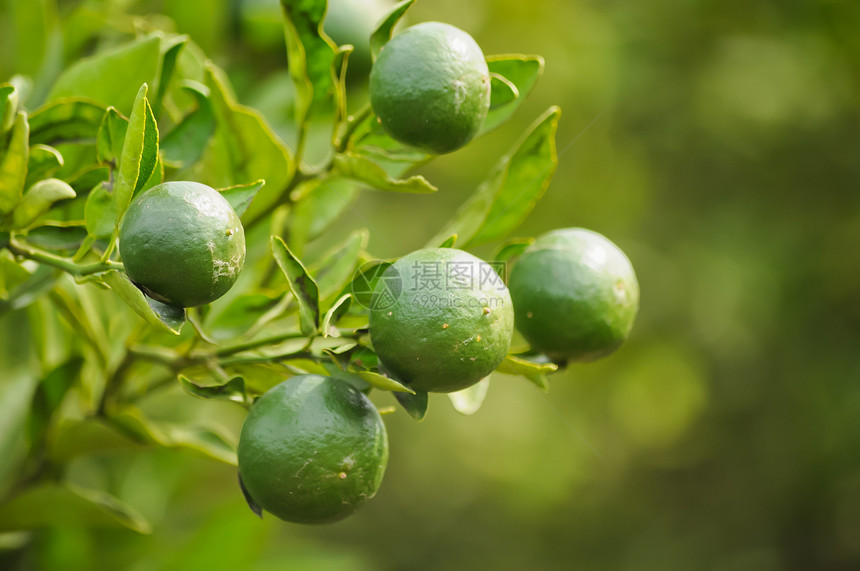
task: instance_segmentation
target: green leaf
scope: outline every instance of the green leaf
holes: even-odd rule
[[[163,40],[161,47],[163,54],[160,60],[160,68],[157,75],[156,90],[156,94],[151,104],[155,115],[159,114],[163,100],[167,91],[170,81],[174,73],[179,53],[188,41],[188,36],[173,36]]]
[[[278,265],[286,277],[290,289],[298,303],[300,327],[302,334],[306,336],[312,336],[318,331],[320,322],[319,295],[319,288],[303,264],[289,249],[280,237],[272,236],[270,241],[273,254]]]
[[[495,262],[503,262],[507,264],[519,257],[536,239],[530,237],[528,238],[519,238],[513,239],[503,244],[496,254],[491,258]]]
[[[158,134],[151,108],[146,97],[148,87],[145,83],[139,90],[129,121],[129,125],[124,139],[116,184],[113,192],[117,217],[114,226],[114,234],[118,233],[120,222],[134,195],[143,188],[156,166],[158,151]]]
[[[103,118],[97,133],[96,141],[97,159],[99,163],[117,163],[121,157],[123,145],[129,125],[128,119],[122,117],[114,107],[109,107],[106,112]]]
[[[352,203],[358,194],[358,184],[352,180],[332,178],[315,178],[302,188],[307,191],[298,199],[290,213],[290,242],[296,252],[301,252],[305,244],[322,234]]]
[[[12,129],[9,144],[5,152],[0,159],[0,218],[10,213],[18,204],[21,200],[26,179],[29,156],[29,124],[25,113],[19,111]]]
[[[218,189],[221,194],[230,204],[237,215],[241,217],[245,213],[259,191],[265,185],[265,181],[261,179],[250,183],[231,186],[226,188]]]
[[[114,230],[115,222],[117,218],[116,211],[116,204],[111,193],[107,189],[105,183],[101,183],[89,193],[85,206],[85,221],[88,234],[94,238],[101,239],[109,238]]]
[[[346,293],[336,300],[325,314],[322,323],[321,327],[324,337],[329,336],[330,328],[335,326],[340,318],[348,311],[352,297],[351,294]]]
[[[356,371],[351,373],[359,377],[364,381],[376,388],[401,394],[409,394],[418,398],[421,393],[417,393],[413,390],[400,382],[378,373],[370,371]],[[426,403],[423,410],[426,412]],[[414,415],[410,410],[410,414]]]
[[[32,245],[40,248],[57,251],[73,252],[77,250],[87,235],[86,229],[80,226],[59,222],[48,222],[44,224],[29,230],[27,234],[27,242]]]
[[[511,375],[523,377],[543,390],[548,390],[549,384],[546,375],[557,371],[558,366],[553,363],[537,363],[512,355],[508,355],[499,366],[495,372]]]
[[[2,140],[3,136],[11,129],[15,121],[18,109],[18,93],[14,85],[4,84],[0,86],[0,140]]]
[[[518,226],[533,208],[544,193],[557,166],[555,136],[560,110],[556,107],[552,107],[541,115],[510,154],[505,157],[494,167],[489,176],[458,211],[452,220],[428,243],[432,246],[454,233],[458,234],[466,247],[474,247],[503,237]]]
[[[497,55],[487,57],[487,62],[491,77],[491,108],[479,134],[486,133],[496,128],[509,119],[523,103],[536,84],[543,71],[544,61],[540,56],[514,55]]]
[[[360,252],[366,247],[368,239],[368,230],[363,228],[354,232],[342,243],[338,244],[323,256],[313,272],[315,280],[319,287],[320,300],[330,301],[330,297],[341,292],[351,279],[357,266]]]
[[[374,260],[364,264],[357,270],[353,279],[349,286],[349,293],[351,293],[358,304],[366,308],[370,308],[373,292],[380,278],[385,271],[394,262],[379,260]]]
[[[33,446],[41,439],[48,427],[53,414],[60,406],[66,394],[75,382],[81,370],[84,361],[81,357],[75,356],[52,370],[41,379],[33,396],[29,421],[29,441]]]
[[[486,377],[477,383],[465,389],[447,394],[455,410],[464,415],[471,415],[477,412],[480,408],[486,396],[490,382],[490,378]]]
[[[28,163],[27,176],[25,181],[24,188],[29,188],[38,181],[48,178],[54,175],[59,168],[63,166],[64,162],[62,156],[58,150],[50,146],[41,144],[30,145]]]
[[[375,60],[385,44],[391,39],[393,30],[406,11],[416,0],[404,0],[391,8],[387,15],[381,18],[376,30],[371,34],[370,41],[370,47],[372,56],[375,62]]]
[[[277,305],[278,299],[263,293],[249,293],[230,300],[228,305],[224,306],[212,307],[206,318],[207,327],[217,336],[222,338],[238,336],[247,332],[260,317]]]
[[[153,33],[131,42],[80,60],[69,67],[58,77],[48,97],[49,102],[68,97],[85,98],[105,106],[112,105],[125,114],[131,112],[141,85],[145,83],[154,83],[161,59],[161,33]]]
[[[187,167],[196,162],[203,155],[207,145],[216,128],[216,119],[209,97],[209,89],[205,86],[188,80],[184,87],[186,92],[192,94],[197,103],[197,107],[183,118],[181,122],[168,133],[161,141],[161,148],[166,165],[175,168]]]
[[[334,172],[341,176],[364,183],[376,190],[409,193],[433,193],[439,189],[427,181],[423,176],[417,175],[404,180],[392,179],[382,167],[369,159],[362,156],[350,153],[339,153],[334,156]]]
[[[337,46],[322,31],[322,24],[327,5],[327,0],[280,0],[284,16],[284,28],[289,72],[296,90],[296,124],[303,125],[314,111],[329,105],[334,94],[334,77],[332,72]]]
[[[216,188],[245,183],[250,180],[264,179],[267,184],[258,194],[243,216],[245,221],[268,214],[278,205],[284,191],[295,172],[295,165],[285,144],[256,110],[236,104],[227,87],[226,79],[221,71],[212,64],[207,67],[206,80],[211,92],[211,100],[217,123],[214,138],[204,157],[198,164],[200,174]]]
[[[56,201],[74,198],[77,194],[68,184],[60,180],[51,178],[38,182],[29,189],[13,213],[12,226],[17,229],[26,228],[35,222],[39,217],[50,209]]]
[[[31,131],[30,136],[30,144],[44,144],[55,145],[65,142],[80,142],[95,141],[102,120],[106,111],[105,107],[89,101],[69,99],[59,101],[40,107],[29,118]]]
[[[118,271],[111,271],[101,275],[101,279],[108,285],[137,313],[149,323],[164,332],[178,335],[185,320],[185,310],[159,302],[148,297],[129,280],[125,274]]]
[[[454,234],[442,242],[439,246],[439,248],[453,248],[457,240],[458,236],[457,234]]]
[[[143,534],[151,533],[151,524],[136,510],[105,491],[85,489],[68,483],[64,484],[47,483],[28,489],[0,506],[0,531],[11,531],[40,528],[48,526],[121,526]]]
[[[192,396],[202,399],[223,400],[234,402],[241,404],[247,404],[248,400],[245,391],[244,379],[240,376],[234,377],[225,383],[220,385],[201,385],[196,383],[185,376],[180,374],[178,378],[180,384],[185,391]]]
[[[429,401],[427,392],[417,392],[413,393],[405,392],[393,392],[393,394],[402,407],[414,418],[419,421],[426,417]]]

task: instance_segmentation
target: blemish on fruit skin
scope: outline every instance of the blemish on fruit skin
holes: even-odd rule
[[[527,311],[526,317],[528,318],[532,318],[533,316],[533,312],[529,311],[528,313]]]
[[[491,313],[491,309],[490,308],[485,306],[483,309],[483,315],[488,315]]]
[[[443,322],[442,327],[443,331],[444,329],[448,329],[449,325],[450,324],[444,323]]]
[[[393,314],[393,312],[389,311],[386,315],[389,317],[391,317]]]
[[[340,479],[346,479],[347,475],[345,472],[340,472],[338,476],[339,476]]]
[[[479,334],[475,337],[476,342],[480,342],[482,339],[481,335]]]

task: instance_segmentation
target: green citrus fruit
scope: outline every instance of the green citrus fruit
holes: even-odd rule
[[[344,518],[355,512],[363,503],[374,496],[381,484],[388,457],[387,432],[378,411],[365,395],[344,381],[318,375],[301,375],[286,380],[265,393],[252,406],[241,430],[238,448],[238,466],[243,485],[250,496],[259,506],[281,519],[298,523],[330,523]]]
[[[532,347],[559,361],[590,361],[610,354],[623,344],[632,327],[639,306],[639,287],[631,262],[618,247],[602,235],[582,228],[572,228],[552,231],[540,237],[522,255],[511,270],[509,286],[516,316],[516,326]]]
[[[410,27],[390,40],[382,49],[371,71],[369,88],[372,107],[384,130],[393,138],[405,144],[436,154],[449,153],[462,147],[475,137],[487,116],[490,103],[490,76],[482,51],[472,37],[458,28],[438,22],[427,22]]]
[[[447,248],[434,248],[415,251],[401,258],[385,271],[377,284],[371,301],[370,326],[371,342],[385,369],[415,390],[431,392],[452,392],[468,387],[491,373],[503,360],[509,349],[513,331],[514,317],[510,296],[506,286],[489,264],[464,251]]]
[[[120,252],[128,277],[150,297],[175,306],[187,307],[205,304],[217,299],[229,290],[236,280],[243,266],[245,257],[245,240],[243,227],[237,215],[225,198],[208,186],[193,182],[167,182],[144,191],[131,203],[123,218],[119,239]]]

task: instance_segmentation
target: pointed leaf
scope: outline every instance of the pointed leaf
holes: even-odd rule
[[[503,237],[518,226],[533,208],[544,193],[557,166],[555,136],[560,110],[556,107],[552,107],[539,117],[512,152],[499,162],[488,177],[458,211],[453,219],[428,243],[432,246],[453,233],[457,233],[465,246],[477,246]]]
[[[506,242],[493,257],[493,261],[508,264],[520,256],[535,240],[534,238],[517,238]]]
[[[537,363],[512,355],[508,355],[496,370],[496,372],[516,376],[521,376],[543,390],[548,390],[549,384],[546,375],[557,371],[558,366],[552,363]]]
[[[29,118],[31,131],[30,136],[31,144],[43,144],[56,145],[64,142],[95,141],[102,120],[106,111],[105,107],[89,101],[65,99],[40,107]]]
[[[326,313],[323,318],[321,328],[324,337],[329,336],[330,327],[335,326],[340,318],[348,311],[352,297],[349,293],[343,295],[334,302],[331,307]]]
[[[0,531],[11,531],[31,529],[60,525],[73,527],[78,526],[91,526],[118,525],[146,535],[151,532],[151,524],[136,510],[105,491],[84,489],[68,483],[64,484],[47,483],[28,489],[0,506]]]
[[[289,249],[280,237],[271,236],[271,246],[276,262],[286,277],[291,291],[295,297],[299,308],[300,327],[303,335],[312,336],[318,331],[320,315],[319,304],[319,288],[303,264]]]
[[[12,226],[17,229],[25,228],[29,226],[52,207],[55,202],[62,200],[74,198],[77,194],[66,182],[52,178],[37,182],[27,192],[13,214]]]
[[[427,181],[423,176],[417,175],[404,180],[392,179],[383,168],[369,159],[359,155],[348,153],[339,153],[334,156],[334,165],[335,173],[341,176],[367,184],[374,190],[410,193],[432,193],[439,189]]]
[[[207,145],[216,128],[215,115],[209,97],[209,89],[205,86],[196,82],[186,81],[183,89],[195,98],[198,106],[183,118],[181,122],[168,133],[162,140],[160,146],[165,162],[169,167],[180,168],[189,166],[197,161],[203,155]]]
[[[410,392],[393,392],[393,394],[400,405],[414,418],[420,421],[426,416],[429,401],[427,392],[408,393]]]
[[[447,394],[454,408],[458,412],[464,415],[471,415],[479,410],[486,396],[490,382],[490,378],[486,377],[477,383],[465,389]]]
[[[343,243],[338,244],[323,256],[321,260],[317,265],[313,274],[319,287],[320,299],[330,301],[330,297],[342,291],[352,277],[358,264],[360,252],[366,247],[369,235],[365,228],[352,233]]]
[[[33,446],[41,439],[49,424],[52,415],[61,404],[66,394],[75,382],[83,364],[83,359],[79,357],[74,357],[52,370],[40,380],[33,397],[29,420],[29,441]]]
[[[244,380],[241,376],[234,377],[225,383],[220,385],[200,385],[194,382],[187,377],[180,374],[178,378],[180,384],[185,391],[192,396],[202,399],[224,400],[243,404],[247,403]]]
[[[494,129],[509,119],[524,102],[528,95],[533,89],[543,71],[544,61],[540,56],[512,55],[497,55],[487,57],[488,68],[491,73],[491,108],[479,134],[486,133]],[[515,92],[516,96],[512,97]]]
[[[21,200],[26,179],[29,154],[29,126],[26,113],[19,112],[13,125],[8,146],[0,159],[0,217],[7,215],[14,209]]]
[[[441,248],[453,248],[457,240],[458,234],[454,234],[448,238],[437,247]]]
[[[127,114],[132,110],[140,85],[146,83],[154,83],[161,58],[160,46],[161,38],[159,33],[154,33],[115,48],[100,52],[93,56],[79,60],[64,71],[56,81],[48,97],[49,102],[68,97],[79,97],[88,99],[106,106],[113,105],[121,112]]]
[[[148,87],[145,83],[140,89],[129,119],[129,125],[124,139],[119,168],[119,172],[113,194],[117,216],[114,227],[114,234],[118,233],[119,224],[134,195],[141,189],[151,175],[157,161],[158,147],[158,134],[152,112],[146,97]]]
[[[121,156],[123,146],[129,124],[128,120],[120,115],[118,111],[113,107],[109,107],[103,118],[98,131],[96,139],[97,160],[101,163],[118,163]]]
[[[137,313],[149,323],[162,331],[178,335],[185,320],[185,310],[159,302],[148,297],[131,282],[124,273],[116,271],[111,271],[101,275],[101,279],[108,285]]]
[[[370,308],[374,290],[383,273],[391,266],[393,262],[380,260],[374,260],[364,264],[357,270],[353,279],[349,287],[349,291],[357,303],[363,307]]]
[[[63,158],[59,151],[53,147],[41,144],[30,145],[29,153],[27,177],[23,188],[29,188],[38,181],[48,178],[54,175],[58,169],[62,167],[64,163]]]
[[[318,178],[311,181],[306,185],[312,189],[299,197],[290,212],[290,221],[289,225],[291,242],[296,252],[301,253],[305,244],[322,234],[345,210],[349,208],[358,194],[358,183],[347,179],[329,178]]]
[[[370,371],[355,371],[354,374],[372,386],[379,389],[399,393],[405,393],[417,396],[421,394],[416,392],[407,386],[393,379],[378,373]],[[410,414],[414,415],[410,410]],[[426,412],[426,405],[424,409]]]
[[[236,185],[218,190],[221,194],[230,204],[237,215],[241,217],[251,204],[256,195],[265,184],[265,180],[257,180],[257,181],[245,184]]]
[[[379,53],[387,42],[391,39],[393,30],[406,11],[416,0],[405,0],[392,7],[388,14],[382,18],[376,30],[371,34],[370,41],[371,54],[375,61]]]
[[[109,238],[113,231],[116,218],[116,204],[112,196],[108,191],[104,183],[101,183],[92,190],[87,197],[85,208],[85,221],[88,234],[94,238],[100,239]]]
[[[15,121],[18,109],[18,92],[13,85],[4,84],[0,86],[0,139],[11,129]]]
[[[163,53],[160,62],[160,68],[157,75],[156,88],[156,94],[151,104],[155,115],[159,115],[163,99],[166,93],[172,77],[176,68],[176,63],[180,52],[188,41],[188,36],[173,36],[162,41],[161,49]]]

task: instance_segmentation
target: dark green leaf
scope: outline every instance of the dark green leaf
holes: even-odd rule
[[[257,181],[245,184],[236,185],[218,190],[226,200],[230,203],[237,215],[241,217],[251,204],[256,195],[265,184],[265,180],[257,180]]]
[[[305,244],[317,237],[337,219],[351,205],[358,193],[358,184],[346,179],[318,178],[309,182],[307,186],[311,188],[310,192],[305,192],[297,201],[290,213],[290,242],[297,252],[301,252]]]
[[[296,123],[302,126],[313,111],[330,105],[334,90],[333,85],[334,81],[332,70],[337,47],[322,31],[322,24],[327,4],[326,0],[281,0],[284,17],[284,27],[289,71],[296,89]]]
[[[31,529],[60,525],[73,527],[80,526],[90,526],[117,525],[144,534],[151,533],[151,525],[138,511],[104,491],[84,489],[70,484],[47,483],[28,489],[0,506],[0,531],[11,531]]]
[[[0,159],[0,218],[10,213],[18,204],[22,197],[26,179],[29,156],[29,126],[26,113],[19,112],[13,125],[8,146]]]
[[[559,367],[552,363],[537,363],[512,355],[508,355],[496,370],[496,372],[510,375],[521,376],[543,390],[548,390],[549,384],[546,375],[555,372]]]
[[[106,111],[105,107],[88,101],[70,99],[55,102],[39,108],[29,117],[31,130],[30,139],[31,144],[43,144],[56,145],[63,142],[76,142],[95,141],[102,120]]]
[[[159,114],[164,97],[175,69],[178,56],[180,52],[188,40],[188,36],[173,36],[162,41],[161,49],[163,54],[160,61],[160,68],[157,75],[158,79],[156,83],[156,94],[151,104],[155,115]]]
[[[491,83],[491,109],[479,133],[484,134],[494,129],[509,119],[523,103],[533,89],[543,70],[544,62],[540,56],[512,55],[488,56],[487,61],[489,72],[506,80],[502,82],[498,77]],[[516,92],[516,97],[512,97],[511,84]]]
[[[387,15],[382,18],[376,30],[371,34],[370,41],[371,54],[374,60],[387,42],[391,39],[393,30],[406,11],[416,0],[404,0],[393,6]]]
[[[122,153],[122,149],[128,128],[129,124],[128,120],[120,115],[118,111],[113,107],[109,107],[103,118],[98,131],[96,140],[97,160],[101,163],[118,163]]]
[[[59,168],[63,166],[63,157],[56,148],[40,144],[30,145],[26,182],[25,180],[24,188],[29,188],[38,181],[48,178],[54,175]]]
[[[88,195],[85,207],[85,212],[86,226],[88,234],[94,238],[100,239],[109,238],[114,230],[115,222],[117,217],[116,212],[116,204],[112,196],[106,188],[104,182],[95,187]]]
[[[414,418],[420,421],[426,416],[429,401],[427,392],[421,392],[411,393],[405,392],[394,392],[392,393],[403,408]]]
[[[155,82],[161,56],[161,35],[156,32],[131,42],[80,60],[65,70],[56,81],[48,97],[49,102],[68,97],[79,97],[88,99],[106,106],[112,105],[118,108],[120,112],[127,114],[131,112],[141,84]]]
[[[477,246],[503,237],[518,226],[533,208],[544,193],[557,166],[555,136],[560,110],[556,107],[552,107],[541,115],[510,154],[505,157],[494,167],[489,176],[458,211],[455,216],[428,244],[432,246],[453,233],[457,233],[463,241],[464,246]]]
[[[244,380],[241,376],[234,377],[225,383],[220,385],[201,385],[194,382],[185,376],[180,374],[178,378],[180,384],[185,391],[192,396],[202,399],[224,400],[243,404],[247,403]]]
[[[40,216],[46,212],[58,201],[74,198],[76,194],[68,184],[60,180],[51,178],[40,181],[28,189],[22,200],[13,212],[12,227],[18,229],[26,228],[35,222]]]
[[[45,249],[59,251],[73,251],[78,248],[87,235],[86,229],[79,226],[72,226],[61,223],[54,222],[45,224],[29,230],[27,234],[27,239],[28,243],[34,246]]]
[[[479,410],[486,396],[490,382],[490,378],[486,377],[477,383],[465,389],[447,394],[455,410],[464,415],[471,415]]]
[[[432,193],[439,190],[426,180],[423,176],[417,175],[404,180],[392,179],[382,167],[366,157],[349,153],[339,153],[334,156],[334,168],[336,174],[367,184],[374,190],[410,193]]]
[[[300,326],[303,335],[310,336],[315,335],[319,328],[320,313],[319,304],[319,288],[301,261],[291,252],[282,239],[276,236],[271,236],[271,246],[276,262],[286,277],[289,287],[298,302]]]
[[[52,415],[62,402],[67,392],[75,382],[83,364],[83,359],[79,357],[74,357],[52,370],[40,380],[33,397],[29,421],[29,438],[31,445],[35,445],[42,437],[47,429]]]
[[[185,310],[159,302],[148,297],[134,285],[129,280],[125,274],[117,271],[110,271],[101,276],[104,282],[108,285],[137,313],[149,323],[162,331],[178,335],[185,320]]]
[[[209,140],[216,128],[215,114],[208,96],[209,90],[205,86],[188,82],[185,91],[193,95],[197,103],[197,107],[183,118],[184,119],[164,137],[161,143],[162,152],[167,166],[175,168],[180,168],[188,166],[194,163],[203,155]]]

